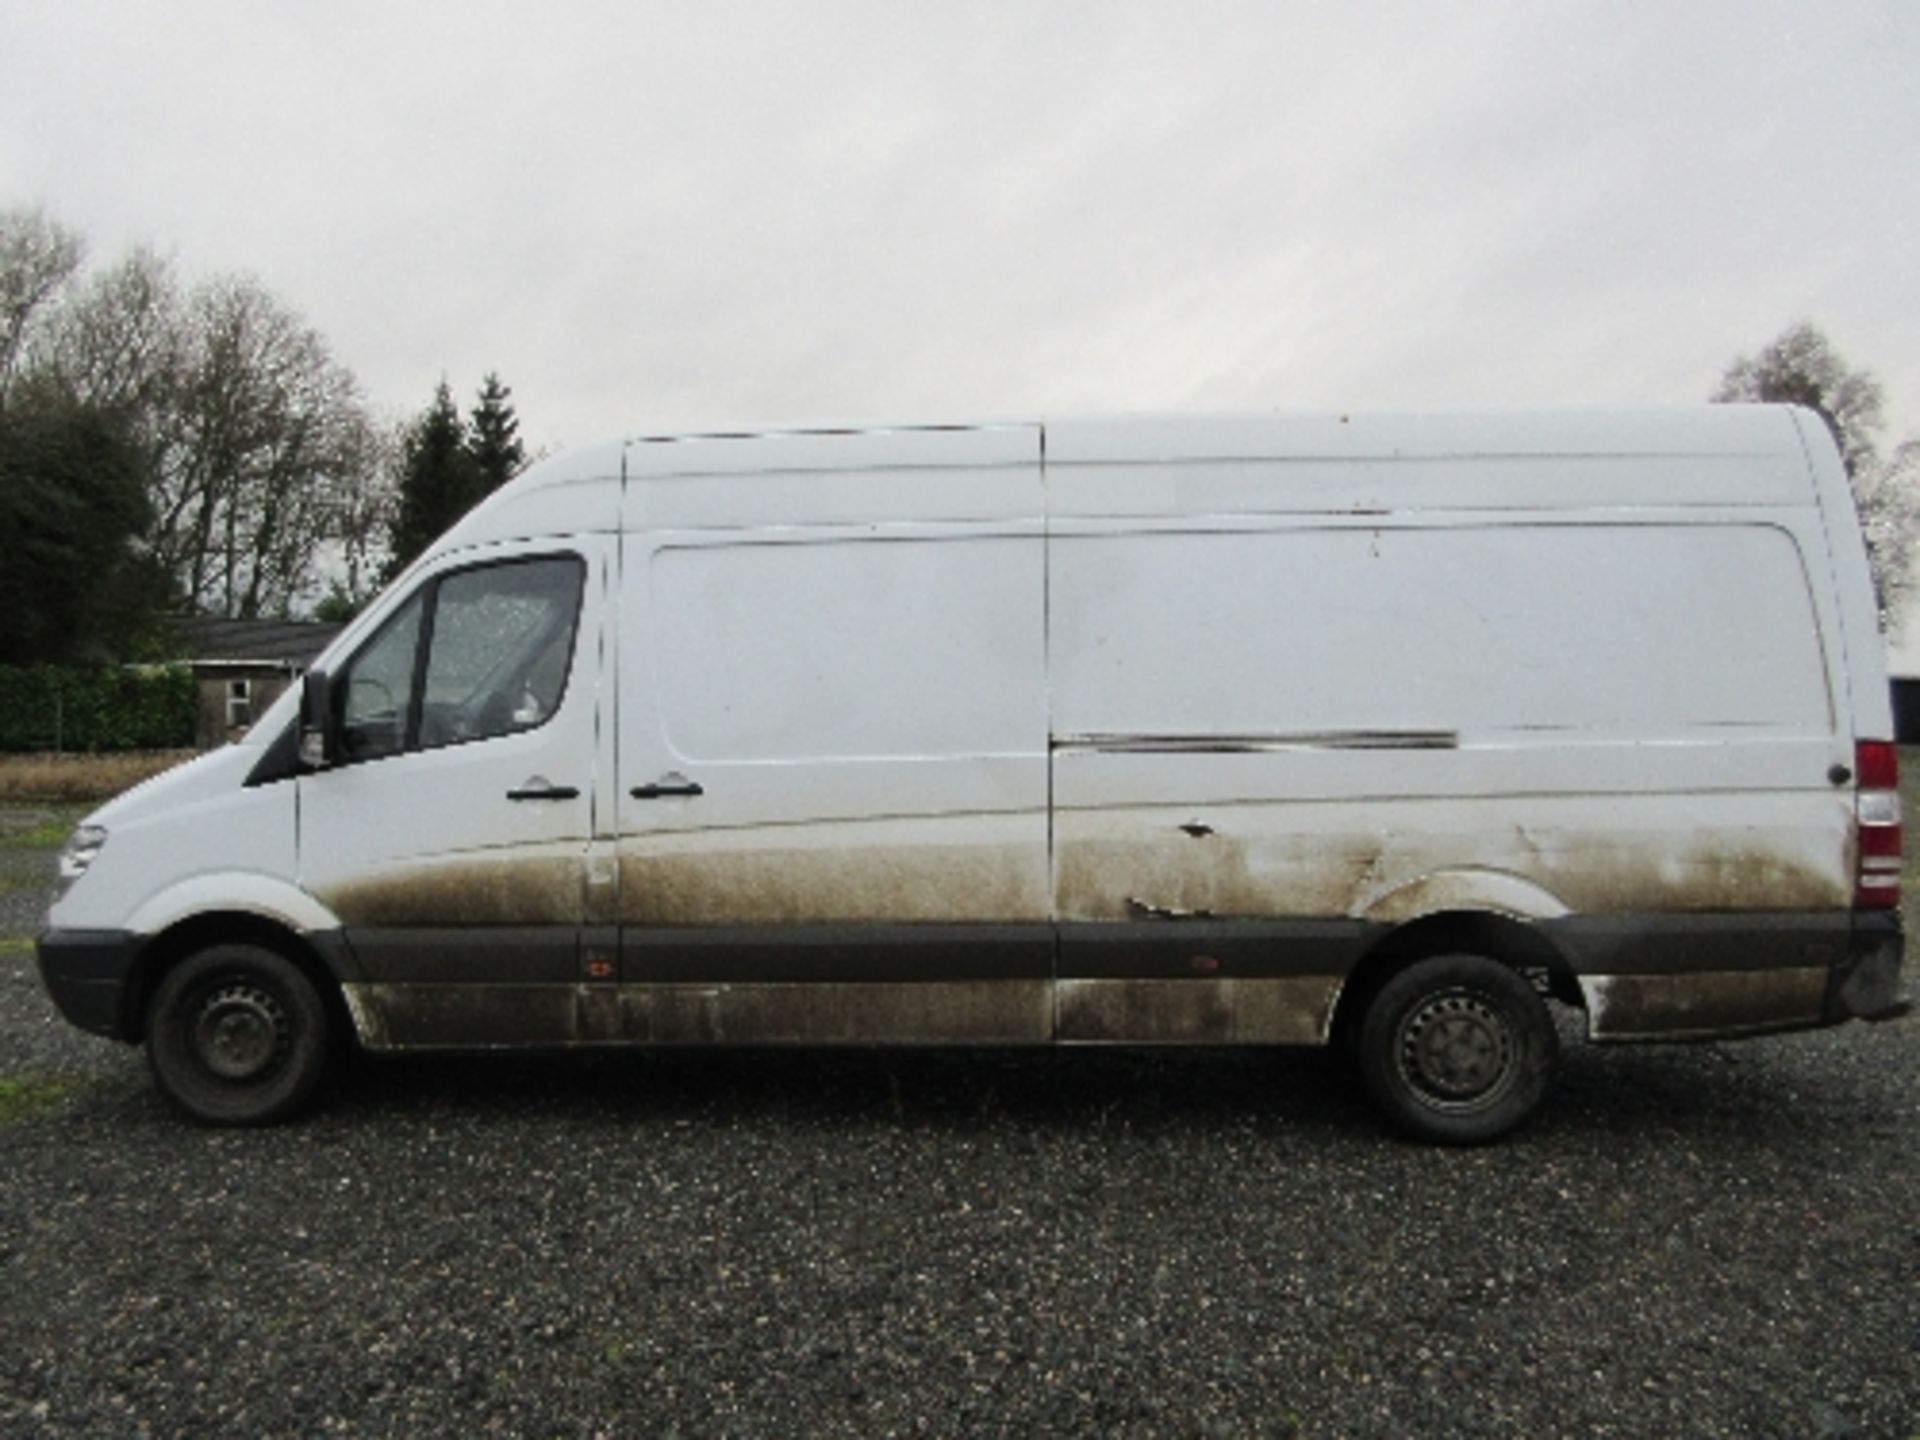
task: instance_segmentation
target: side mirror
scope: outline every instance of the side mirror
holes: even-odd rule
[[[336,762],[338,755],[338,733],[333,711],[329,678],[324,671],[311,670],[303,678],[299,758],[303,767],[310,770],[324,769]]]

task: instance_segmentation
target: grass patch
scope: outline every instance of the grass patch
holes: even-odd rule
[[[37,824],[20,830],[0,833],[0,848],[24,850],[57,850],[62,846],[81,816],[86,812],[86,807],[75,805],[62,808]]]
[[[57,1106],[79,1088],[79,1082],[52,1077],[0,1077],[0,1125],[12,1124]]]
[[[0,937],[0,958],[9,958],[32,953],[35,941],[30,937],[9,937]]]
[[[171,750],[93,754],[0,754],[0,803],[37,802],[94,802],[105,800],[195,755],[194,751]]]
[[[0,854],[16,856],[27,854],[57,854],[80,820],[95,806],[91,803],[10,804],[0,799]]]

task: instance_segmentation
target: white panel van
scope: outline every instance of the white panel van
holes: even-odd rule
[[[1796,409],[1734,406],[1655,414],[1205,417],[647,437],[557,457],[478,506],[371,606],[249,736],[102,807],[73,836],[38,955],[48,990],[74,1024],[147,1047],[160,1088],[203,1120],[260,1123],[297,1107],[341,1043],[378,1051],[635,1044],[1349,1044],[1372,1096],[1407,1131],[1448,1142],[1490,1139],[1535,1110],[1557,1058],[1549,1001],[1579,1008],[1595,1041],[1724,1037],[1901,1014],[1900,826],[1889,698],[1863,545],[1840,461],[1820,420]]]

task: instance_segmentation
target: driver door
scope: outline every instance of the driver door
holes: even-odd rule
[[[421,581],[332,673],[330,689],[340,747],[335,765],[300,779],[300,869],[303,886],[338,916],[362,977],[350,990],[364,1038],[376,1048],[566,1042],[574,1037],[585,863],[595,793],[599,635],[604,603],[603,540],[577,537],[532,548],[494,547],[456,557]]]

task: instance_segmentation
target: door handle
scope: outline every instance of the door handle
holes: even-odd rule
[[[578,798],[580,792],[577,787],[552,785],[540,777],[534,777],[518,788],[508,791],[506,797],[511,801],[566,800]]]
[[[634,799],[653,799],[671,797],[696,797],[704,794],[704,787],[677,774],[668,774],[657,781],[632,788],[629,793]]]

